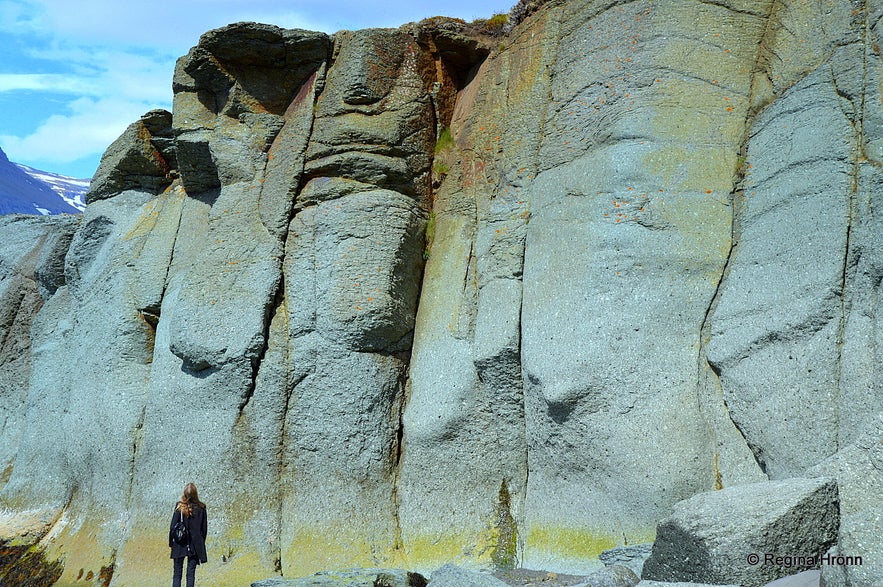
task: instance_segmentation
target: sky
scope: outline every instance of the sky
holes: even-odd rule
[[[391,27],[437,15],[456,17],[469,21],[509,10],[518,0],[22,0],[0,0],[0,147],[12,161],[43,170],[79,178],[91,178],[106,147],[145,112],[155,108],[171,109],[171,86],[175,60],[196,44],[202,32],[234,22],[252,21],[332,33],[344,29]]]

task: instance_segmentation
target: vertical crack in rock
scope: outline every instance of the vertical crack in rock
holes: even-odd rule
[[[752,134],[752,128],[757,115],[767,104],[756,102],[757,76],[768,76],[766,69],[771,52],[768,45],[773,29],[776,12],[779,7],[779,0],[773,0],[765,17],[765,25],[759,38],[754,60],[743,130],[733,176],[733,190],[729,197],[729,205],[731,209],[730,232],[730,242],[721,272],[700,326],[696,384],[700,400],[700,408],[710,429],[714,444],[712,468],[715,488],[722,488],[724,484],[720,463],[720,451],[722,442],[712,414],[706,411],[716,409],[704,403],[713,392],[719,401],[725,415],[753,456],[758,468],[766,475],[766,465],[758,448],[751,443],[742,428],[732,414],[724,396],[719,367],[711,363],[707,357],[707,347],[711,340],[711,325],[732,268],[732,264],[741,236],[741,217],[745,199],[744,186],[749,145]],[[709,387],[709,377],[713,377],[714,393]],[[704,394],[699,388],[705,386]]]
[[[518,306],[517,349],[520,391],[520,414],[522,427],[521,431],[523,439],[522,456],[523,475],[520,501],[521,507],[516,507],[513,523],[515,528],[527,528],[526,507],[530,482],[530,459],[528,419],[525,390],[526,373],[524,367],[523,345],[524,335],[524,276],[528,229],[525,225],[525,234],[521,242],[520,263],[516,277],[521,284],[521,298]],[[540,167],[540,156],[545,129],[548,121],[548,113],[552,100],[552,83],[547,87],[547,99],[542,102],[543,110],[540,116],[539,139],[536,143],[531,164],[530,177],[536,178]],[[515,534],[516,564],[525,560],[526,550],[526,532],[519,532]],[[505,103],[508,109],[512,107],[511,89],[512,75],[507,76]],[[528,191],[525,223],[529,222],[531,205],[531,199]],[[555,47],[561,42],[560,29],[560,22],[556,21],[554,25],[557,36]],[[508,68],[511,72],[511,52],[507,52]],[[552,64],[547,71],[552,71],[557,55],[557,51],[553,55]],[[505,486],[505,482],[501,489],[501,496]],[[553,16],[549,16],[550,23]]]
[[[282,563],[284,547],[281,540],[283,525],[284,501],[283,494],[286,488],[284,484],[285,470],[284,456],[288,446],[286,441],[288,433],[288,414],[292,407],[291,403],[295,388],[311,373],[302,374],[294,380],[286,381],[286,387],[284,395],[278,434],[275,476],[276,482],[274,486],[277,490],[276,501],[275,522],[277,530],[277,539],[275,547],[276,554],[275,561],[275,571],[281,574],[283,567]],[[286,379],[292,374],[289,368]],[[284,294],[282,304],[287,304]],[[284,364],[290,364],[287,358]],[[290,340],[290,333],[286,339]]]
[[[416,317],[419,313],[422,297],[426,263],[431,247],[430,223],[434,221],[432,217],[436,193],[444,179],[440,178],[437,186],[435,181],[429,181],[428,196],[420,203],[426,207],[425,212],[428,216],[424,233],[424,261],[420,269],[414,314],[415,318],[414,327],[409,335],[412,341],[410,347],[403,354],[403,368],[399,384],[400,396],[397,407],[395,438],[391,453],[393,457],[391,472],[392,512],[394,528],[394,535],[392,548],[393,552],[403,552],[405,546],[401,515],[400,481],[404,452],[404,414],[410,398],[410,385],[409,376],[412,359],[414,330],[416,329]],[[441,57],[434,58],[437,80],[429,97],[432,107],[431,111],[433,118],[429,123],[434,130],[434,138],[432,142],[435,146],[429,160],[429,173],[434,176],[436,167],[436,159],[439,154],[439,138],[445,123],[450,124],[450,113],[446,115],[442,113],[437,93],[439,85],[443,79]],[[430,52],[437,55],[437,48],[434,41],[429,37]]]
[[[169,255],[168,261],[163,269],[162,286],[158,299],[144,307],[137,308],[138,317],[142,320],[147,330],[148,363],[152,363],[155,356],[155,344],[156,332],[161,316],[162,305],[166,295],[172,266],[175,264],[175,248],[181,228],[183,210],[179,210],[174,231],[170,232]],[[158,216],[162,214],[162,208],[165,204],[164,195],[159,197],[157,206],[161,209],[157,212]],[[166,193],[179,184],[173,183]]]
[[[719,399],[723,405],[726,416],[733,424],[747,443],[747,439],[732,416],[723,396],[719,370],[708,361],[706,354],[706,349],[711,337],[711,319],[719,303],[721,294],[730,271],[731,262],[738,239],[738,221],[737,204],[743,195],[739,185],[730,196],[730,204],[732,211],[730,244],[722,270],[700,326],[699,335],[699,347],[697,361],[697,375],[696,382],[697,388],[704,385],[706,389],[705,394],[709,394],[707,378],[709,371],[714,375],[720,395]],[[721,475],[719,467],[720,449],[718,435],[713,424],[710,420],[711,415],[706,413],[705,417],[714,441],[714,462],[715,484],[717,485]],[[714,409],[710,407],[704,408],[702,398],[703,394],[698,388],[700,411],[704,413],[706,409]],[[758,466],[763,469],[762,463],[758,460]]]
[[[133,430],[129,477],[127,485],[125,490],[126,494],[124,502],[127,506],[127,509],[131,511],[132,507],[132,499],[135,483],[136,465],[141,443],[143,436],[143,428],[145,421],[147,406],[143,405],[140,414]]]
[[[521,268],[519,274],[519,280],[522,285],[522,295],[518,310],[518,345],[520,393],[521,404],[520,404],[523,440],[523,463],[524,470],[522,495],[520,500],[522,507],[516,509],[516,518],[514,522],[516,527],[526,528],[526,511],[527,495],[530,478],[530,471],[526,400],[524,384],[525,378],[523,354],[522,355],[524,292],[523,288],[524,278],[524,267],[526,251],[526,234],[522,243],[521,262]],[[516,534],[516,547],[518,551],[517,561],[523,561],[525,557],[526,537],[524,532]]]
[[[34,273],[41,252],[48,238],[48,233],[41,235],[34,247],[23,257],[20,266],[13,271],[18,276],[19,286],[13,285],[7,289],[0,301],[0,337],[0,351],[4,350],[10,337],[14,332],[14,324],[21,318],[27,293],[24,283],[27,282],[35,291],[39,291]],[[27,308],[33,317],[40,310],[44,301],[42,296],[37,296],[32,305]],[[13,354],[5,352],[1,352],[0,358],[13,359]]]
[[[522,295],[518,310],[518,349],[521,391],[521,414],[524,440],[523,453],[524,476],[523,481],[523,494],[520,500],[522,507],[516,513],[516,526],[526,529],[517,536],[518,561],[525,561],[527,554],[527,509],[530,487],[531,457],[526,390],[526,381],[532,376],[525,370],[524,342],[524,277],[529,229],[527,229],[522,243],[521,262],[519,278],[522,284]],[[538,139],[532,153],[530,176],[532,184],[541,172],[542,151],[549,121],[549,112],[555,102],[551,74],[556,68],[558,57],[558,48],[563,39],[561,31],[561,22],[564,12],[554,9],[548,17],[547,26],[552,27],[555,38],[545,73],[550,78],[546,88],[546,99],[542,101],[542,110],[539,117]],[[512,108],[511,87],[514,78],[509,74],[506,86],[506,108]],[[527,197],[527,210],[532,209],[531,189],[526,189]],[[508,68],[511,74],[512,52],[507,50]]]
[[[498,569],[513,569],[518,567],[518,544],[519,538],[518,525],[512,513],[512,507],[510,491],[505,479],[501,483],[498,496],[496,525],[497,533],[497,543],[491,555],[494,566]]]
[[[269,168],[275,149],[285,149],[285,144],[287,126],[297,114],[296,109],[300,103],[307,99],[306,92],[310,92],[311,96],[310,108],[313,113],[309,117],[307,126],[304,130],[304,137],[299,155],[299,164],[293,169],[286,171],[289,176],[298,178],[297,183],[288,186],[287,191],[290,201],[286,213],[286,223],[281,237],[284,245],[284,241],[287,235],[287,228],[299,210],[296,203],[296,199],[307,180],[305,176],[305,152],[313,134],[316,102],[324,87],[324,78],[327,65],[323,63],[304,83],[300,91],[296,93],[284,116],[284,122],[267,151],[267,158],[265,162],[265,175],[270,174]],[[259,197],[263,196],[266,184],[262,183],[259,193]],[[272,234],[272,229],[268,228]]]
[[[32,316],[36,314],[42,306],[42,298],[37,297],[33,306],[25,304],[26,299],[30,300],[24,287],[11,287],[9,296],[5,299],[0,300],[4,308],[9,308],[13,309],[7,315],[0,325],[0,329],[2,329],[2,337],[0,337],[0,365],[14,359],[15,355],[7,351],[6,347],[8,342],[15,332],[15,323],[22,319],[25,311],[29,312]],[[34,278],[20,274],[20,279],[34,282]]]
[[[715,378],[715,388],[723,407],[726,416],[735,427],[748,447],[751,448],[744,433],[732,416],[723,395],[719,369],[710,363],[706,355],[707,347],[711,339],[711,322],[718,306],[730,272],[733,258],[740,238],[740,216],[744,195],[743,185],[745,169],[745,163],[752,120],[752,116],[748,112],[744,125],[744,132],[737,160],[737,167],[734,171],[733,191],[729,196],[729,205],[731,209],[730,232],[730,242],[721,272],[700,326],[697,362],[697,375],[696,382],[697,388],[705,386],[705,395],[699,389],[699,399],[700,411],[704,413],[715,444],[713,454],[713,469],[715,477],[715,486],[723,484],[719,465],[721,441],[709,414],[704,412],[714,407],[704,405],[703,397],[712,394],[708,387],[708,373]],[[759,468],[765,471],[765,464],[758,459],[758,454],[752,450]]]
[[[283,279],[280,274],[279,282],[272,298],[272,302],[267,305],[263,318],[263,343],[260,351],[257,356],[251,359],[252,370],[250,384],[244,392],[238,407],[239,418],[241,418],[245,409],[253,396],[257,386],[257,382],[260,374],[260,369],[270,345],[270,330],[273,319],[282,303],[283,297]]]
[[[756,464],[764,475],[768,475],[766,463],[763,458],[761,449],[749,440],[744,431],[736,421],[730,416],[730,418],[734,426],[742,438],[754,457]],[[724,407],[728,416],[730,415],[730,409],[725,399],[723,401]]]
[[[401,381],[401,399],[397,407],[397,425],[394,450],[393,449],[394,460],[392,464],[392,481],[391,485],[394,523],[394,542],[392,547],[393,551],[402,551],[404,547],[403,533],[400,512],[399,482],[404,448],[403,444],[404,436],[404,413],[408,398],[408,368],[404,368]],[[405,365],[410,366],[410,356]]]
[[[284,546],[281,539],[283,526],[284,506],[283,492],[285,473],[284,456],[286,452],[288,430],[287,426],[292,399],[296,388],[310,373],[303,373],[294,380],[287,381],[284,396],[284,405],[281,411],[280,425],[278,434],[276,480],[275,486],[281,490],[277,498],[277,509],[275,513],[275,521],[277,532],[275,567],[275,572],[282,573]],[[296,197],[305,183],[305,161],[302,157],[297,173],[299,178],[298,183],[290,188],[292,196],[286,219],[282,239],[282,250],[279,261],[280,277],[273,310],[274,316],[282,304],[288,304],[285,293],[286,287],[285,267],[286,261],[286,244],[290,225],[299,211],[296,202]],[[324,87],[324,74],[332,59],[333,51],[324,64],[320,65],[319,71],[304,83],[312,89],[311,111],[315,112],[316,103]],[[316,117],[311,114],[303,143],[305,149],[312,136]],[[269,341],[269,328],[272,321],[272,315],[266,323],[267,328],[265,340]],[[290,346],[291,334],[286,326],[287,337],[286,343]],[[299,94],[294,97],[295,101],[301,98]],[[278,134],[274,140],[274,145],[279,138]],[[289,368],[288,377],[292,374]],[[286,359],[285,364],[290,364]]]
[[[279,273],[280,277],[275,291],[272,297],[272,302],[268,305],[263,318],[263,346],[257,358],[252,361],[252,375],[249,388],[245,392],[239,407],[240,417],[252,397],[256,388],[261,365],[269,348],[270,340],[270,328],[274,318],[284,300],[285,280],[284,276],[285,254],[285,236],[281,236],[280,240]],[[304,90],[312,93],[311,108],[314,108],[321,90],[321,65],[320,72],[314,74],[305,80],[301,91],[294,95],[285,116],[287,124],[287,118],[295,115],[291,110],[299,100],[304,99]],[[299,164],[295,169],[287,171],[294,177],[300,178],[295,190],[299,191],[304,181],[304,174],[305,162],[302,156]],[[263,196],[270,158],[264,159],[264,166],[259,183],[258,199]],[[297,212],[293,196],[286,212],[285,235],[290,224]],[[284,123],[278,129],[266,151],[271,152],[281,139]],[[315,118],[310,116],[307,134],[303,142],[304,151],[311,137]],[[269,234],[275,234],[272,227],[267,226],[261,214],[262,224]]]
[[[778,12],[782,7],[782,0],[771,0],[768,11],[764,18],[765,23],[763,31],[760,36],[752,70],[752,75],[747,118],[746,123],[746,138],[750,136],[750,128],[759,113],[774,100],[774,97],[764,97],[760,95],[759,86],[759,77],[763,76],[768,86],[772,87],[771,70],[773,58],[781,62],[781,57],[777,55],[771,46],[775,33],[775,23],[778,17]],[[746,140],[742,143],[747,147],[748,141]]]
[[[181,230],[181,224],[183,216],[183,208],[178,212],[177,223],[174,231],[172,234],[172,241],[169,248],[171,252],[168,264],[165,269],[165,273],[163,279],[163,287],[160,295],[159,304],[160,308],[165,297],[169,281],[169,275],[175,263],[174,257],[175,253],[178,236]]]
[[[763,457],[763,452],[758,446],[751,442],[739,422],[732,417],[730,408],[725,398],[721,395],[721,400],[724,412],[738,433],[745,445],[751,453],[758,468],[764,475],[768,475],[766,462]],[[719,466],[719,451],[715,450],[715,457],[714,467],[715,475],[715,485],[720,484],[720,487],[714,487],[722,489],[724,484]],[[709,369],[716,378],[719,383],[720,380],[720,371],[713,366],[709,364]]]
[[[852,118],[847,111],[842,112],[854,131],[853,163],[850,189],[847,195],[847,205],[846,232],[840,284],[840,312],[836,343],[837,347],[835,389],[836,444],[835,450],[841,449],[841,399],[843,395],[843,371],[844,367],[843,354],[849,315],[852,304],[854,274],[859,262],[860,250],[854,250],[853,228],[857,217],[858,193],[861,183],[862,162],[866,161],[864,129],[865,112],[868,77],[868,52],[870,24],[868,20],[868,9],[866,0],[862,0],[855,13],[861,15],[860,32],[861,36],[860,40],[862,55],[861,85],[858,96],[850,95],[839,87],[833,64],[829,61],[832,84],[838,96],[852,103],[854,112]]]
[[[276,508],[273,521],[275,525],[277,538],[275,548],[275,572],[281,573],[282,567],[282,555],[283,549],[281,537],[283,508],[283,497],[282,492],[284,473],[284,455],[286,447],[287,417],[294,388],[302,379],[296,381],[287,382],[284,397],[277,439],[275,469],[273,473],[275,480],[274,485],[277,489],[276,498]]]

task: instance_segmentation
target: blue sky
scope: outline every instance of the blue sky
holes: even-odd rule
[[[76,0],[0,0],[0,146],[11,160],[38,168],[77,177],[92,177],[102,152],[129,124],[151,108],[171,108],[171,82],[175,60],[195,44],[204,31],[238,21],[254,21],[327,32],[372,27],[392,27],[438,14],[470,20],[508,11],[517,0]]]

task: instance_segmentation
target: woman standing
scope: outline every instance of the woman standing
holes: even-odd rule
[[[181,498],[174,510],[170,526],[169,539],[169,544],[173,561],[173,587],[181,587],[184,557],[187,557],[187,587],[195,587],[195,571],[198,564],[207,562],[205,539],[207,532],[207,523],[206,506],[199,499],[196,486],[192,483],[188,483],[185,487]],[[189,540],[184,544],[179,544],[172,539],[172,529],[176,523],[181,521],[185,524],[188,532]]]

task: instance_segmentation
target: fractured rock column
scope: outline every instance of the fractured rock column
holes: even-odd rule
[[[379,566],[390,560],[401,539],[396,509],[396,473],[401,450],[400,427],[405,381],[423,265],[424,235],[429,194],[429,169],[435,134],[434,113],[429,93],[427,56],[410,35],[398,30],[380,29],[336,34],[334,57],[316,106],[311,138],[307,150],[303,186],[298,194],[285,251],[284,280],[289,316],[290,350],[293,380],[282,441],[284,494],[281,511],[282,573],[298,575],[341,566]]]
[[[0,487],[5,486],[12,476],[23,435],[36,436],[37,430],[27,425],[28,411],[32,420],[37,414],[28,405],[29,383],[32,376],[33,354],[38,353],[42,334],[41,328],[34,328],[39,311],[64,284],[64,258],[80,218],[67,216],[53,217],[49,220],[20,215],[8,215],[0,218],[0,238],[5,244],[0,257],[0,448]],[[64,499],[66,488],[51,487],[46,495],[37,496],[41,500]],[[55,417],[62,417],[59,409]],[[9,498],[9,490],[3,494]],[[24,443],[26,452],[29,443]]]
[[[848,63],[837,64],[832,74],[839,93],[849,101],[843,102],[845,113],[852,124],[858,152],[853,160],[853,187],[850,192],[849,247],[844,263],[844,306],[840,317],[841,323],[838,387],[838,448],[856,441],[868,426],[879,428],[879,420],[883,412],[883,315],[880,308],[880,294],[883,283],[883,252],[878,242],[883,230],[883,199],[880,195],[883,184],[883,110],[881,98],[881,81],[883,77],[883,63],[880,49],[881,31],[875,24],[883,13],[883,3],[871,1],[862,4],[861,11],[851,13],[851,28],[856,29],[860,40],[857,48],[843,55],[855,60],[850,68]],[[839,81],[848,76],[851,81],[847,83]]]
[[[535,171],[534,160],[548,86],[547,67],[550,35],[542,20],[520,31],[505,50],[483,61],[458,94],[450,129],[453,144],[438,148],[436,169],[445,174],[435,198],[410,373],[409,401],[404,414],[404,449],[398,488],[405,560],[426,569],[451,561],[505,568],[517,566],[523,553],[523,522],[527,467],[521,360],[521,314],[524,243],[530,211],[522,188]]]
[[[141,427],[154,342],[153,313],[161,298],[181,207],[181,197],[171,192],[156,194],[170,183],[152,133],[163,135],[169,131],[171,115],[157,110],[134,124],[109,148],[96,177],[96,191],[86,196],[90,203],[72,239],[69,233],[50,267],[35,269],[39,283],[46,279],[39,274],[53,277],[43,287],[46,300],[31,328],[31,371],[23,420],[26,432],[20,439],[18,454],[0,499],[6,507],[28,506],[45,512],[51,522],[51,539],[40,545],[51,563],[59,562],[61,581],[74,581],[78,574],[116,568],[116,554],[124,542],[128,513],[124,506],[132,489],[133,441]],[[142,175],[123,178],[110,172],[116,166],[141,169]],[[144,164],[144,155],[155,164]]]
[[[132,489],[134,465],[133,445],[143,422],[154,343],[154,330],[148,309],[162,291],[182,202],[177,194],[156,195],[141,190],[127,190],[110,199],[91,203],[66,255],[64,283],[44,305],[33,327],[33,366],[28,391],[26,429],[12,474],[3,491],[2,502],[12,505],[27,500],[31,507],[49,507],[56,512],[47,558],[64,560],[63,581],[74,581],[81,568],[96,574],[103,568],[115,568],[117,551],[122,547],[130,514],[125,506]]]
[[[811,10],[779,5],[770,15],[753,103],[754,115],[746,146],[744,195],[738,216],[739,236],[713,317],[707,357],[718,374],[730,414],[754,452],[758,464],[774,479],[797,475],[850,441],[868,418],[880,409],[879,395],[868,391],[879,385],[879,369],[874,369],[875,338],[879,336],[872,282],[880,272],[871,235],[876,219],[874,191],[880,174],[872,163],[879,134],[879,95],[869,34],[871,15],[849,2],[837,2]]]
[[[132,521],[126,549],[121,554],[121,581],[140,581],[159,572],[151,562],[169,555],[163,537],[175,502],[186,482],[194,481],[207,505],[214,551],[204,572],[221,584],[234,584],[279,566],[278,510],[281,497],[279,447],[289,382],[285,367],[288,343],[284,328],[285,302],[281,294],[285,230],[300,179],[312,116],[317,74],[330,54],[327,35],[263,25],[237,24],[204,34],[196,48],[178,62],[175,77],[174,133],[181,190],[186,196],[158,320],[149,389],[149,404],[137,447],[134,501],[140,505],[139,517]]]
[[[676,501],[713,486],[715,463],[712,435],[698,395],[700,332],[729,255],[732,214],[731,204],[756,47],[764,29],[762,14],[697,1],[616,3],[599,11],[579,10],[576,3],[564,6],[556,15],[560,26],[557,54],[551,68],[550,102],[539,153],[540,172],[527,189],[531,212],[525,251],[522,348],[529,469],[526,503],[525,565],[582,571],[590,557],[617,544],[652,541],[656,520]]]

